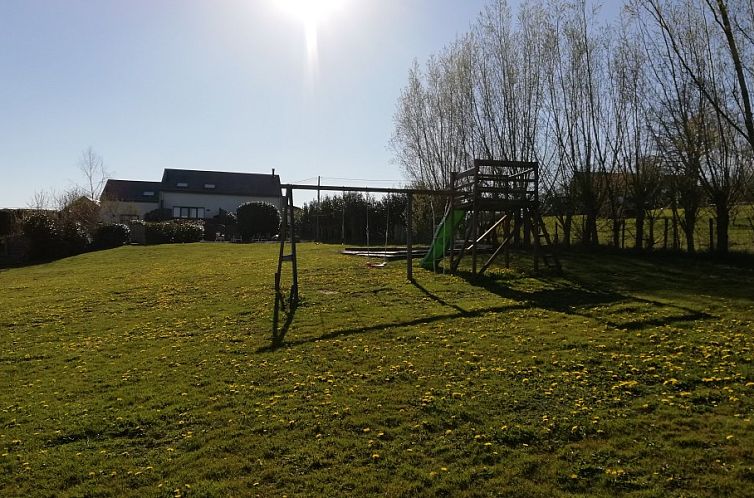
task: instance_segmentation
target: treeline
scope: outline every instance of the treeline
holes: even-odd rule
[[[406,244],[406,221],[407,199],[406,195],[390,194],[380,198],[359,193],[345,193],[341,195],[326,196],[319,202],[306,203],[297,217],[297,233],[302,239],[331,243],[378,246],[396,244]],[[435,224],[439,222],[444,212],[444,203],[420,196],[414,196],[413,219],[414,230],[413,235],[415,243],[430,243]]]
[[[611,243],[616,245],[626,217],[635,219],[635,246],[645,247],[645,221],[668,209],[685,234],[686,250],[695,252],[694,235],[703,206],[714,208],[718,251],[727,252],[731,210],[739,203],[751,201],[754,122],[750,92],[754,75],[754,10],[748,0],[629,0],[618,19],[606,23],[595,4],[587,1],[530,0],[514,12],[505,0],[492,0],[466,34],[422,65],[414,63],[399,101],[391,147],[413,184],[430,188],[445,188],[451,172],[470,168],[474,158],[539,161],[541,189],[547,212],[557,218],[562,244],[571,243],[575,216],[584,219],[579,240],[587,245],[599,244],[598,218],[612,220]]]

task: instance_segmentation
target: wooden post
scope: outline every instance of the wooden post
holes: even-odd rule
[[[315,242],[321,242],[320,237],[320,228],[321,206],[321,201],[320,194],[321,192],[318,187],[317,194],[317,208],[316,221],[316,225]],[[317,186],[320,187],[321,185],[321,178],[319,175],[317,178]]]
[[[279,271],[275,273],[275,297],[273,314],[272,333],[272,340],[273,344],[278,344],[278,323],[279,319],[280,297],[280,279],[281,275]]]
[[[299,302],[298,290],[297,256],[296,245],[295,222],[295,216],[293,200],[293,189],[289,189],[288,194],[290,223],[289,223],[291,238],[291,253],[292,263],[293,283],[292,283],[290,300],[293,307]]]
[[[454,215],[453,215],[455,195],[456,172],[451,171],[450,176],[450,189],[449,210],[449,214],[452,220]],[[454,231],[448,235],[450,235],[450,243],[449,266],[450,272],[453,273],[455,254],[455,231]]]
[[[509,246],[510,248],[511,226],[511,221],[509,215],[504,222],[504,239],[509,241],[505,248],[505,262],[506,268],[510,268],[510,253]]]
[[[478,200],[478,181],[479,165],[475,160],[474,168],[472,195],[473,196],[472,203],[472,240],[475,241],[478,239],[478,225],[479,221],[478,216]],[[475,243],[472,248],[472,272],[475,276],[477,273],[477,244]]]
[[[538,191],[538,167],[534,169],[534,201],[533,220],[532,217],[532,210],[528,208],[528,221],[529,233],[534,229],[533,249],[534,269],[535,273],[539,271],[540,248],[540,239],[539,235],[540,231],[540,217]],[[526,240],[528,240],[528,236],[527,234]]]
[[[281,226],[279,236],[279,256],[277,270],[275,274],[275,298],[273,314],[272,333],[272,338],[273,344],[277,344],[279,340],[278,333],[279,312],[282,296],[280,285],[282,266],[284,258],[284,251],[287,234],[288,200],[287,198],[288,192],[286,192],[286,198],[284,199]]]
[[[407,199],[406,239],[407,251],[407,278],[409,281],[413,281],[412,268],[412,259],[413,261],[412,249],[413,216],[413,196],[409,192]]]

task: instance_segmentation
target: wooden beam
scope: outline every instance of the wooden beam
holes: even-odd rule
[[[407,278],[409,281],[413,281],[413,272],[412,274],[413,266],[412,243],[413,221],[413,195],[409,193],[407,197],[406,242],[407,248]]]
[[[509,243],[511,239],[510,235],[505,238],[501,244],[493,253],[487,261],[483,265],[479,272],[480,275],[484,273],[488,267],[492,264],[499,254]]]
[[[323,185],[309,185],[287,184],[282,184],[280,189],[301,190],[319,190],[328,191],[351,192],[381,193],[409,194],[435,196],[443,196],[447,197],[451,192],[445,189],[440,190],[401,188],[358,187]]]
[[[469,246],[465,250],[471,250],[473,246],[479,243],[488,235],[498,227],[502,223],[509,217],[507,213],[497,221],[482,235]]]

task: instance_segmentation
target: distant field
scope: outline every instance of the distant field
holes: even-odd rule
[[[526,495],[744,496],[754,490],[754,289],[754,269],[698,260],[574,254],[564,258],[565,276],[537,276],[496,268],[489,278],[477,281],[415,269],[417,284],[406,283],[404,262],[392,262],[384,269],[366,269],[363,259],[338,255],[339,246],[300,244],[301,305],[293,317],[284,348],[269,350],[273,274],[278,248],[274,245],[206,244],[119,248],[31,267],[0,271],[0,496],[135,496],[333,496],[379,494],[391,496]]]
[[[742,205],[735,208],[731,213],[731,223],[729,229],[730,251],[754,253],[754,205]],[[645,241],[650,240],[650,223],[653,224],[654,245],[655,249],[663,249],[665,242],[665,219],[668,219],[667,249],[672,249],[673,240],[672,221],[672,210],[657,210],[652,221],[646,220],[644,229]],[[702,208],[699,213],[694,232],[694,241],[697,251],[709,251],[709,221],[715,218],[714,209],[710,208]],[[598,231],[600,245],[612,245],[612,221],[608,219],[599,219],[598,224]],[[625,238],[624,248],[635,248],[635,236],[636,230],[635,219],[629,217],[626,221]],[[572,241],[577,242],[581,239],[583,216],[574,216],[573,223]],[[686,250],[686,238],[680,225],[678,225],[678,239],[681,250]],[[555,232],[555,217],[545,217],[551,237]],[[559,227],[559,234],[562,241],[562,227]],[[683,209],[678,215],[683,217]]]

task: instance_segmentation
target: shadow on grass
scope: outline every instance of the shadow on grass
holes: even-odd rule
[[[677,311],[671,316],[634,320],[623,322],[604,320],[605,325],[624,330],[637,330],[668,325],[675,323],[713,318],[707,313],[683,306],[642,298],[621,293],[581,282],[574,278],[567,280],[565,285],[562,280],[548,280],[542,277],[540,280],[551,284],[555,287],[529,292],[517,290],[503,284],[493,277],[475,275],[469,272],[459,272],[458,275],[472,285],[480,287],[503,298],[529,304],[529,306],[566,314],[582,316],[597,319],[597,317],[582,312],[580,309],[622,303],[634,303],[648,306],[657,309],[671,309]]]
[[[320,341],[333,339],[366,333],[382,331],[394,328],[409,327],[429,324],[442,321],[460,318],[470,318],[479,317],[489,313],[499,313],[521,309],[529,308],[531,306],[525,303],[516,304],[494,307],[490,307],[472,311],[460,311],[453,313],[438,315],[399,322],[392,322],[332,331],[325,334],[312,337],[308,337],[291,341],[282,342],[259,348],[256,352],[261,353],[274,351],[283,348],[287,348]]]
[[[424,294],[434,301],[444,306],[450,307],[462,314],[468,313],[468,311],[457,305],[449,303],[431,292],[424,287],[414,279],[411,279],[410,283]]]
[[[460,271],[456,274],[472,285],[516,304],[493,307],[469,311],[436,295],[414,280],[410,283],[422,293],[440,305],[452,308],[455,312],[399,322],[384,323],[333,331],[321,335],[283,342],[283,338],[293,322],[293,314],[289,313],[278,342],[266,347],[259,348],[257,352],[269,352],[280,348],[297,346],[303,344],[396,328],[425,325],[440,321],[468,317],[477,317],[490,313],[501,313],[518,309],[537,308],[568,315],[581,316],[601,322],[613,328],[628,331],[638,331],[644,329],[713,318],[710,314],[686,306],[637,297],[610,289],[611,281],[604,279],[584,281],[573,275],[552,277],[540,276],[538,280],[550,286],[546,289],[527,291],[514,289],[501,280],[489,275],[479,276],[467,271]],[[629,314],[629,320],[623,321],[597,316],[588,312],[598,307],[621,304],[630,305],[622,311]],[[666,309],[672,312],[666,316],[658,316],[652,313],[639,314],[641,307],[658,312]],[[619,309],[609,313],[618,316]]]

